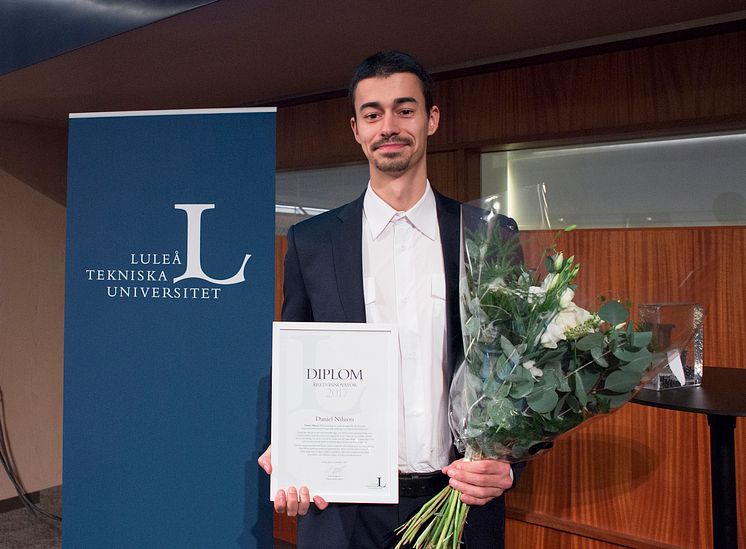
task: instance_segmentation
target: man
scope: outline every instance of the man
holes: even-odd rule
[[[355,71],[349,90],[352,108],[351,129],[369,162],[370,180],[366,192],[358,200],[294,226],[288,231],[288,250],[285,261],[283,321],[390,322],[399,325],[401,361],[399,433],[400,501],[398,505],[329,504],[316,495],[312,504],[308,487],[290,487],[275,494],[275,510],[292,516],[300,514],[298,539],[300,548],[380,548],[389,546],[394,538],[393,531],[447,483],[462,492],[461,500],[473,506],[464,535],[467,549],[502,547],[504,515],[502,492],[512,486],[512,471],[507,463],[489,460],[468,462],[452,461],[451,438],[447,420],[449,383],[462,352],[458,297],[459,204],[438,194],[428,184],[426,169],[427,138],[438,130],[440,109],[432,103],[431,78],[414,58],[401,52],[380,52],[366,59]],[[271,448],[258,459],[265,471],[271,472]],[[506,231],[517,230],[506,217]]]

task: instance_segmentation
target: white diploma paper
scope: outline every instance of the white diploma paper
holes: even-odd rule
[[[272,391],[272,468],[270,498],[281,488],[308,486],[312,496],[319,495],[330,502],[373,503],[398,503],[398,337],[396,326],[385,324],[318,323],[274,322],[273,329]]]

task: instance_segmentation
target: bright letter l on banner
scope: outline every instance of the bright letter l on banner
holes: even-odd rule
[[[269,109],[192,110],[71,115],[69,131],[65,332],[63,503],[64,513],[63,543],[66,548],[172,548],[272,547],[272,514],[268,499],[268,480],[255,461],[268,442],[271,347],[274,295],[275,109]]]

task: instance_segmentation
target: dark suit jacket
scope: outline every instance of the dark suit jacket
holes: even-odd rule
[[[363,286],[362,261],[362,238],[363,194],[355,201],[302,222],[290,228],[287,235],[288,245],[284,266],[284,297],[282,316],[283,321],[366,322]],[[446,287],[447,333],[447,363],[452,373],[463,358],[463,348],[458,300],[460,237],[460,203],[434,192],[442,246]],[[502,547],[494,540],[503,538],[504,508],[502,498],[498,498],[489,505],[472,509],[466,534],[468,547]],[[300,523],[300,538],[306,531],[318,536],[318,531],[309,524],[316,517],[330,523],[328,530],[337,530],[340,537],[325,529],[324,538],[328,543],[331,536],[335,541],[328,547],[346,547],[340,536],[349,536],[349,528],[331,528],[333,514],[339,513],[339,521],[344,522],[351,513],[347,507],[331,506],[322,513],[310,512]],[[501,218],[502,229],[511,234],[518,232],[515,222],[508,218]]]

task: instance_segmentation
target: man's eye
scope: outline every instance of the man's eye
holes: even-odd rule
[[[412,109],[404,108],[406,109],[401,109],[399,112],[400,115],[405,116],[410,116],[414,114],[414,110]]]
[[[364,114],[363,117],[367,120],[373,121],[374,120],[378,119],[380,116],[380,114],[375,112],[371,112],[371,113]]]

